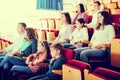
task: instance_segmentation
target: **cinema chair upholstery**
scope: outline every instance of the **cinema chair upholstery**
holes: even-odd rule
[[[100,68],[96,68],[93,73],[90,73],[87,80],[92,80],[90,79],[95,80],[120,80],[120,73],[116,71],[111,70],[104,68],[98,67]]]
[[[63,66],[62,74],[63,80],[85,80],[84,70],[87,69],[89,72],[91,68],[90,65],[84,62],[75,60],[70,60],[65,64]]]

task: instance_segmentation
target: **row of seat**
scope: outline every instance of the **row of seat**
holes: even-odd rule
[[[97,68],[92,72],[91,73],[91,68],[90,64],[76,60],[74,60],[75,55],[75,51],[73,50],[68,49],[64,48],[64,52],[63,56],[65,59],[65,64],[63,66],[62,70],[53,70],[54,73],[60,75],[62,75],[62,80],[119,80],[120,76],[120,72],[118,72],[111,70],[103,68]],[[41,63],[40,67],[41,65],[41,67],[40,72],[41,73],[47,72],[46,71],[48,70],[44,68],[48,68],[48,63]],[[37,73],[35,74],[23,74],[25,75],[21,74],[19,77],[19,78],[25,80],[30,77],[36,75]],[[43,72],[41,72],[41,71],[45,71]]]
[[[4,39],[0,38],[0,50],[3,50],[8,46],[12,44],[13,43],[9,41]]]
[[[80,61],[74,60],[70,60],[69,62],[63,65],[62,75],[63,79],[64,80],[119,80],[120,78],[120,72],[118,72],[104,68],[98,67],[100,68],[96,68],[92,73],[91,70],[91,66],[88,64]],[[57,74],[59,72],[55,71],[57,72],[53,71]]]
[[[73,50],[68,49],[64,48],[64,53],[63,55],[66,61],[66,64],[63,65],[63,73],[62,71],[63,76],[63,80],[70,80],[68,79],[73,80],[81,80],[79,79],[84,80],[105,80],[105,79],[109,80],[113,79],[111,80],[118,80],[119,78],[119,76],[113,76],[115,75],[119,75],[120,73],[115,72],[110,70],[99,68],[96,69],[93,73],[89,73],[91,69],[90,65],[86,63],[74,60],[71,59],[74,59],[75,55],[75,51]],[[111,43],[111,65],[115,66],[120,68],[119,60],[120,56],[120,54],[118,53],[120,53],[119,49],[120,45],[120,39],[113,39]],[[43,67],[41,66],[47,67],[47,65],[45,64],[40,66]],[[26,76],[25,74],[24,76],[22,75],[23,76],[19,78],[25,78]],[[60,72],[60,70],[58,74],[62,73]],[[27,77],[29,76],[30,78],[29,74]],[[109,72],[110,74],[107,73]],[[105,75],[102,74],[107,74]],[[107,78],[112,78],[110,79]],[[56,72],[55,70],[54,72]],[[72,74],[72,78],[71,76]],[[71,68],[68,68],[69,67]]]

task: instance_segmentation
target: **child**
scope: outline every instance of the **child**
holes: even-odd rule
[[[83,45],[84,41],[88,41],[88,31],[86,27],[84,25],[84,19],[83,18],[79,18],[76,22],[76,29],[70,34],[68,40],[71,42],[69,43],[67,42],[63,44],[65,48],[73,49],[77,48],[81,48]]]
[[[47,42],[48,41],[40,41],[39,43],[38,41],[37,53],[29,55],[26,60],[26,64],[29,66],[15,65],[11,68],[11,71],[12,73],[16,72],[14,73],[20,73],[18,72],[22,73],[26,73],[28,74],[37,73],[35,72],[39,71],[40,67],[39,65],[40,63],[45,61],[47,57],[47,53],[48,55],[50,51],[49,46]],[[16,77],[17,79],[17,75],[12,77],[15,77],[13,78],[17,80]]]
[[[58,75],[59,74],[55,74],[51,71],[54,70],[62,70],[62,66],[64,63],[64,58],[62,56],[63,50],[63,46],[59,43],[54,43],[50,46],[51,54],[52,58],[49,65],[49,69],[45,74],[36,76],[29,79],[27,80],[37,80],[35,79],[44,80],[62,80],[62,76]]]

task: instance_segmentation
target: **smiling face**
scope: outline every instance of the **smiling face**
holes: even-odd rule
[[[62,14],[60,20],[61,18],[62,23],[65,23],[67,21],[65,16],[66,15]]]
[[[94,3],[93,6],[94,10],[97,11],[101,8],[100,7],[97,3]]]
[[[79,5],[77,5],[77,11],[79,14],[81,10]]]
[[[83,24],[78,21],[76,21],[76,27],[77,29],[81,29],[83,25]]]
[[[45,49],[44,44],[43,44],[40,42],[38,42],[37,50],[40,51],[44,51]]]
[[[100,12],[98,15],[98,22],[102,24],[103,24],[104,18],[101,14]]]

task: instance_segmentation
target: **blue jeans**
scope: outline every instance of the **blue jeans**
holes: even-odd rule
[[[7,54],[1,53],[0,54],[0,61],[2,61],[2,60],[5,56]]]
[[[89,59],[87,58],[92,57],[103,57],[105,55],[105,51],[101,49],[94,49],[89,47],[85,47],[83,48],[77,49],[75,50],[78,57],[79,56],[80,56],[79,60],[80,60],[87,63],[89,62]]]
[[[72,46],[69,42],[66,42],[62,43],[62,44],[64,48],[70,48],[68,47]]]
[[[0,67],[4,67],[4,66],[7,62],[7,65],[10,63],[10,64],[17,65],[26,65],[25,60],[23,58],[15,56],[8,56],[6,55],[3,59],[0,64]],[[8,67],[8,66],[7,66],[7,67]]]
[[[74,49],[76,53],[75,59],[78,60],[80,60],[80,54],[83,50],[92,49],[88,47],[82,47],[84,48],[80,48]]]
[[[32,72],[28,66],[15,65],[11,68],[11,72],[18,72],[31,74]]]
[[[30,78],[27,80],[52,80],[48,77],[46,76],[48,75],[43,75],[45,74],[41,75],[38,75]]]

